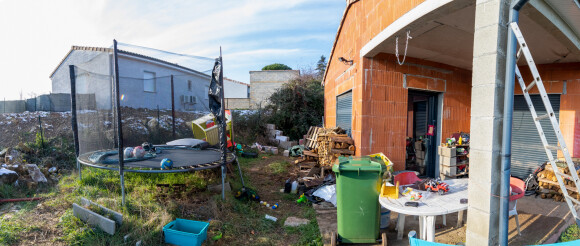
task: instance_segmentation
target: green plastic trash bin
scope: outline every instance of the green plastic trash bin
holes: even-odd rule
[[[333,165],[332,169],[336,175],[337,220],[338,240],[343,243],[376,243],[379,236],[379,231],[380,225],[379,220],[381,207],[378,201],[383,174],[387,169],[380,159],[369,157],[339,157],[338,164]]]

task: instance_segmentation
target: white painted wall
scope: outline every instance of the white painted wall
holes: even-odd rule
[[[249,84],[241,84],[240,82],[229,80],[231,79],[224,78],[224,97],[227,98],[248,98],[249,90]]]

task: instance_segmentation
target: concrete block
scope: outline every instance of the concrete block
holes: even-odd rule
[[[271,154],[276,155],[278,154],[278,148],[276,147],[272,147],[270,151]]]
[[[303,139],[299,139],[298,143],[300,144],[298,145],[304,145],[305,144],[305,140]]]
[[[280,148],[285,149],[289,149],[294,146],[298,144],[297,143],[296,141],[280,141],[279,146]]]
[[[416,141],[415,144],[415,148],[417,151],[421,151],[425,150],[423,148],[422,141]]]
[[[289,150],[284,150],[283,152],[283,156],[288,157],[289,157]]]
[[[275,136],[283,136],[283,131],[280,130],[276,130],[275,132]]]
[[[105,232],[111,235],[115,235],[116,223],[122,224],[122,215],[116,212],[101,206],[85,198],[81,198],[81,203],[83,206],[73,203],[73,215],[91,225],[98,227]],[[105,212],[111,215],[112,219],[107,218],[88,209],[84,207],[90,205],[95,205],[101,208]]]
[[[440,156],[439,160],[441,165],[452,166],[456,166],[456,162],[457,158],[456,157],[452,157]]]
[[[283,136],[277,135],[276,138],[278,140],[281,142],[289,141],[289,137],[285,136]]]
[[[425,151],[416,151],[415,154],[417,159],[425,159]]]
[[[472,104],[472,111],[471,113],[472,117],[484,117],[499,116],[503,115],[503,106],[504,92],[504,87],[493,84],[487,84],[472,88],[472,96],[471,100]]]
[[[498,151],[501,149],[502,133],[502,118],[486,117],[472,117],[471,124],[471,129],[478,129],[471,131],[470,136],[470,150],[475,150]]]
[[[457,171],[457,167],[455,166],[442,165],[444,164],[440,165],[440,172],[445,175],[450,176],[455,176],[457,174],[456,169]]]

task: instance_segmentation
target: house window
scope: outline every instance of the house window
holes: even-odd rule
[[[189,80],[187,82],[188,87],[188,91],[192,91],[192,82],[193,81]]]
[[[156,88],[155,73],[146,71],[144,71],[143,77],[144,81],[143,83],[145,92],[156,92]]]

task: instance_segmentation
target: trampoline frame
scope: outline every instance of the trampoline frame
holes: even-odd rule
[[[125,206],[125,195],[124,172],[143,173],[159,173],[161,174],[168,173],[191,172],[221,167],[222,185],[222,199],[225,199],[225,185],[226,165],[236,161],[243,188],[245,185],[241,169],[239,162],[235,154],[227,151],[227,147],[225,133],[225,124],[220,126],[220,143],[221,149],[213,149],[220,153],[220,159],[208,163],[196,164],[185,167],[178,167],[169,170],[165,170],[142,167],[134,168],[125,168],[123,154],[124,147],[123,142],[122,124],[120,105],[119,78],[118,56],[117,41],[113,39],[114,73],[114,93],[113,114],[116,114],[117,139],[118,147],[118,165],[102,164],[89,163],[80,159],[79,150],[78,127],[78,123],[76,111],[76,74],[74,65],[69,65],[69,70],[71,94],[71,120],[75,149],[76,159],[76,163],[79,174],[79,180],[82,180],[81,164],[90,167],[119,172],[120,177],[122,201],[122,205]],[[220,64],[220,71],[219,76],[216,82],[219,87],[223,88],[223,67],[221,50],[220,46],[220,57],[216,59],[216,65]],[[224,95],[222,89],[217,96],[221,104],[220,108],[222,120],[225,123],[224,105]],[[172,94],[173,92],[173,75],[171,80]],[[172,114],[175,118],[174,109],[174,105],[172,105]],[[212,74],[212,84],[216,74]],[[174,137],[176,132],[173,132]]]

